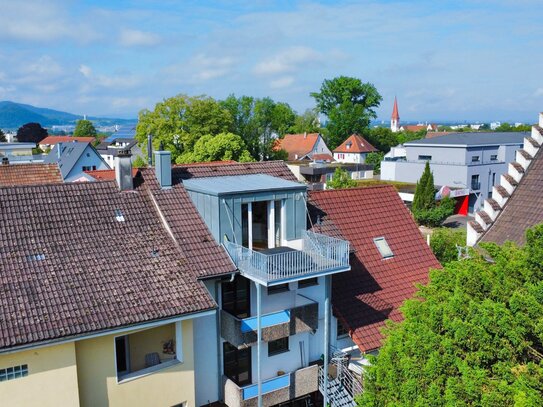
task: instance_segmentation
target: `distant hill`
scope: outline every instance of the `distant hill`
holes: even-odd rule
[[[0,128],[5,129],[16,129],[25,124],[31,122],[35,122],[39,123],[44,127],[49,127],[55,125],[66,125],[75,124],[76,121],[83,118],[84,116],[60,111],[7,101],[0,101]],[[88,119],[93,121],[97,125],[105,125],[118,124],[135,123],[135,120],[108,118],[88,117]]]

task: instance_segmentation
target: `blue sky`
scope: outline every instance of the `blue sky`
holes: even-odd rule
[[[479,121],[500,120],[535,121],[543,106],[543,0],[327,1],[155,1],[149,0],[83,1],[61,0],[36,1],[2,0],[0,19],[0,100],[10,100],[69,111],[80,114],[135,117],[140,109],[149,108],[164,98],[181,93],[192,95],[205,94],[222,99],[230,93],[260,97],[268,96],[287,103],[300,112],[314,105],[308,93],[318,90],[323,79],[344,75],[354,76],[374,84],[384,98],[378,116],[386,121],[390,116],[394,95],[398,96],[401,119],[406,121],[459,120]]]

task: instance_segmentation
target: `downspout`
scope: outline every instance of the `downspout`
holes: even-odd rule
[[[261,368],[261,343],[262,339],[261,314],[261,285],[255,282],[257,291],[257,371],[258,393],[258,407],[262,407],[262,391]]]
[[[224,401],[224,391],[222,377],[222,366],[221,343],[221,337],[220,328],[221,320],[222,298],[219,302],[219,288],[220,280],[215,280],[215,298],[217,299],[217,303],[219,307],[217,311],[216,323],[217,341],[217,368],[218,376],[217,374],[219,399]]]
[[[329,341],[330,299],[330,276],[325,276],[325,304],[324,327],[324,351],[323,380],[323,406],[328,407],[328,375],[329,353]]]

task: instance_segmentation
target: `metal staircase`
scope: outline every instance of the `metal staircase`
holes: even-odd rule
[[[350,356],[347,354],[335,348],[331,347],[331,359],[328,366],[328,387],[327,392],[329,403],[331,407],[352,407],[356,406],[355,397],[362,393],[362,384],[360,378],[350,370],[348,368]],[[324,369],[322,365],[319,368],[319,391],[324,395]]]

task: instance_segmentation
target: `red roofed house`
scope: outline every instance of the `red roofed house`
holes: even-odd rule
[[[424,240],[409,212],[392,186],[377,186],[373,187],[311,192],[310,197],[314,231],[348,240],[351,245],[350,265],[351,271],[334,275],[332,282],[332,302],[334,317],[331,332],[337,348],[345,350],[359,348],[362,358],[365,353],[377,350],[381,345],[382,338],[381,330],[385,325],[385,320],[401,321],[400,305],[415,293],[417,284],[427,283],[430,268],[441,268],[439,263]],[[356,351],[352,355],[351,361],[356,360]]]
[[[335,160],[344,163],[356,163],[361,164],[365,163],[367,154],[371,152],[379,151],[361,136],[354,134],[348,138],[339,146],[333,151]]]
[[[314,155],[318,155],[317,159],[328,161],[332,161],[332,154],[321,135],[318,133],[305,133],[301,134],[286,134],[283,138],[279,140],[275,148],[278,150],[285,150],[288,154],[288,161],[303,160],[314,160]]]
[[[51,149],[58,143],[67,143],[76,141],[81,142],[91,143],[96,139],[93,137],[84,137],[62,136],[48,136],[41,141],[40,140],[39,146],[41,150]]]

